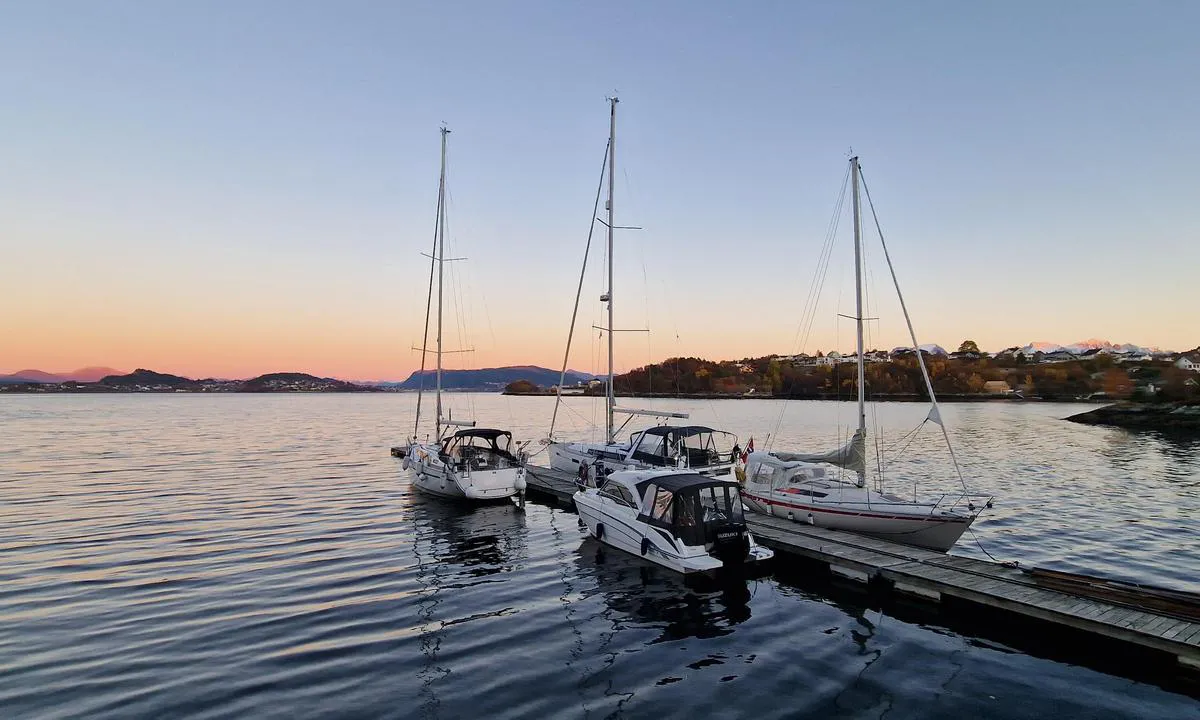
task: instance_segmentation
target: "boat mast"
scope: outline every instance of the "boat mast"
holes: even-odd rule
[[[608,288],[606,293],[608,321],[608,366],[606,400],[606,444],[612,444],[614,440],[614,416],[615,394],[613,385],[614,377],[614,358],[613,263],[614,210],[613,206],[615,167],[615,109],[619,99],[615,97],[610,97],[610,132],[609,145],[607,217]]]
[[[444,255],[445,201],[446,151],[447,136],[450,132],[444,124],[440,129],[441,135],[441,166],[439,184],[439,209],[440,213],[437,255],[438,279],[437,329],[436,346],[436,436],[440,442],[442,431],[442,363],[443,299]]]
[[[423,393],[425,384],[428,353],[428,336],[431,314],[438,239],[441,222],[443,198],[441,182],[439,186],[435,216],[435,227],[432,242],[431,252],[428,256],[431,262],[429,275],[425,321],[420,350],[421,354],[421,360],[413,436],[414,442],[419,434]]]
[[[859,187],[859,169],[858,156],[850,158],[852,179],[853,226],[854,238],[856,293],[856,317],[857,369],[858,435],[861,440],[865,440],[866,429],[865,410],[865,366],[863,334],[861,231]],[[865,486],[865,471],[858,470],[858,486]]]

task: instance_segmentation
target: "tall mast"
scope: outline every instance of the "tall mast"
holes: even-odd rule
[[[620,101],[617,97],[610,97],[610,134],[609,145],[607,217],[608,288],[606,292],[608,320],[608,371],[606,397],[606,444],[614,443],[614,407],[615,403],[614,380],[614,365],[613,258],[614,209],[613,204],[614,191],[616,134],[615,115],[616,104]]]
[[[855,257],[856,304],[857,377],[858,431],[859,438],[865,439],[866,430],[865,409],[865,366],[863,332],[861,233],[859,186],[859,165],[857,156],[851,158],[854,245]],[[858,474],[858,483],[861,488],[865,483],[865,473],[860,470]]]
[[[435,217],[435,226],[431,250],[429,257],[431,261],[430,267],[424,328],[420,346],[421,358],[418,393],[416,407],[413,436],[414,440],[419,436],[422,402],[424,389],[428,355],[428,336],[432,307],[432,302],[434,282],[434,274],[436,267],[437,246],[441,222],[443,198],[441,183],[439,187]]]
[[[442,355],[443,305],[444,250],[445,204],[446,146],[449,131],[444,125],[440,128],[441,136],[441,166],[439,184],[439,208],[440,212],[437,254],[438,284],[437,325],[436,350],[436,435],[440,442],[442,430]]]

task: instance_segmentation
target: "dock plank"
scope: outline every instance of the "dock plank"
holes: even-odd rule
[[[1193,630],[1185,637],[1178,638],[1184,643],[1196,645],[1200,645],[1200,623],[1193,623]]]

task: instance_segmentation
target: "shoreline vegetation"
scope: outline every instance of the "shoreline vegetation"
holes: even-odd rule
[[[828,394],[796,395],[698,393],[685,394],[673,393],[631,393],[618,390],[614,395],[618,398],[675,399],[688,400],[804,400],[855,402],[855,396]],[[1018,394],[952,394],[944,396],[939,393],[937,397],[939,402],[989,402],[993,401],[1016,402],[1028,401],[1033,402],[1113,402],[1109,399],[1097,398],[1082,400],[1049,400],[1037,397],[1025,398]],[[922,394],[868,394],[867,401],[892,402],[928,402],[928,397]],[[541,388],[537,392],[504,391],[500,394],[511,396],[554,397],[555,392]],[[562,395],[564,397],[603,397],[603,393],[575,393]]]
[[[1016,347],[989,356],[968,339],[952,354],[938,348],[921,353],[937,398],[945,402],[1026,401],[1124,403],[1137,405],[1200,402],[1200,348],[1187,353],[1155,355],[1098,349],[1076,352],[1025,353]],[[716,361],[676,356],[614,377],[614,393],[621,397],[700,399],[777,399],[849,401],[857,395],[857,357],[817,353],[814,357],[805,354]],[[294,372],[265,374],[248,380],[196,379],[139,369],[131,373],[107,375],[94,382],[61,381],[25,380],[12,376],[0,377],[0,393],[214,392],[219,393],[411,391],[428,379],[415,373],[402,383],[355,383]],[[915,352],[909,349],[864,352],[864,371],[869,398],[879,401],[916,402],[929,400]],[[452,391],[497,391],[516,396],[554,396],[558,387],[536,384],[560,378],[560,372],[531,365],[458,371]],[[561,393],[565,396],[604,396],[605,381],[571,370]]]
[[[1006,400],[1077,402],[1179,402],[1200,399],[1200,373],[1186,366],[1196,351],[1173,357],[1129,356],[1097,350],[1079,354],[1037,353],[1027,356],[1015,348],[993,355],[982,353],[973,341],[964,341],[955,353],[920,351],[938,400],[950,402]],[[769,356],[739,360],[713,361],[692,357],[670,359],[613,377],[615,395],[626,397],[718,399],[765,398],[816,400],[851,400],[857,395],[857,357],[818,353],[814,356]],[[891,401],[928,401],[928,394],[914,350],[864,352],[866,386],[870,399]],[[510,395],[554,395],[555,387],[543,388],[525,380],[510,383],[503,392]],[[604,395],[603,381],[562,388],[565,395]]]

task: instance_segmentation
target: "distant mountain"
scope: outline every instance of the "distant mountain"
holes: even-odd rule
[[[929,355],[935,355],[948,356],[947,351],[939,345],[933,344],[923,344],[919,346],[922,352]],[[913,352],[911,347],[903,346],[892,349],[892,354],[908,352],[909,353]]]
[[[108,367],[86,367],[67,373],[59,374],[65,380],[86,383],[98,382],[105,377],[126,374],[123,371]]]
[[[29,369],[6,375],[0,375],[0,384],[25,383],[39,383],[46,384],[59,383],[67,381],[84,382],[97,382],[107,376],[124,374],[121,371],[105,367],[87,367],[67,373],[52,373],[34,369]]]
[[[1048,353],[1060,351],[1064,349],[1063,345],[1042,341],[1035,341],[1021,348],[1022,353],[1028,356],[1038,352]]]
[[[0,383],[57,383],[62,382],[65,378],[55,374],[33,369],[25,369],[9,375],[0,376]]]
[[[321,378],[304,373],[292,372],[282,372],[262,375],[243,382],[238,389],[239,392],[342,392],[369,391],[377,389],[331,378]]]
[[[1091,350],[1105,350],[1111,352],[1142,354],[1157,354],[1165,352],[1156,347],[1144,347],[1129,343],[1121,344],[1116,344],[1100,338],[1090,338],[1067,345],[1063,345],[1047,342],[1032,342],[1020,349],[1026,355],[1031,355],[1036,352],[1046,353],[1064,351],[1077,355],[1081,355]]]
[[[442,384],[444,389],[464,390],[501,391],[507,384],[520,380],[525,380],[541,387],[547,387],[558,384],[560,380],[560,371],[536,366],[511,366],[507,367],[467,370],[442,370]],[[404,382],[389,385],[404,390],[418,390],[422,385],[422,375],[419,371],[412,373]],[[595,376],[590,374],[569,370],[566,374],[566,384],[576,384],[590,380]],[[427,390],[433,389],[436,383],[436,371],[425,370],[423,387]]]
[[[140,368],[131,373],[123,375],[109,375],[102,378],[100,384],[116,388],[134,388],[139,387],[185,389],[193,389],[199,386],[197,382],[188,378],[169,374],[160,373]]]

